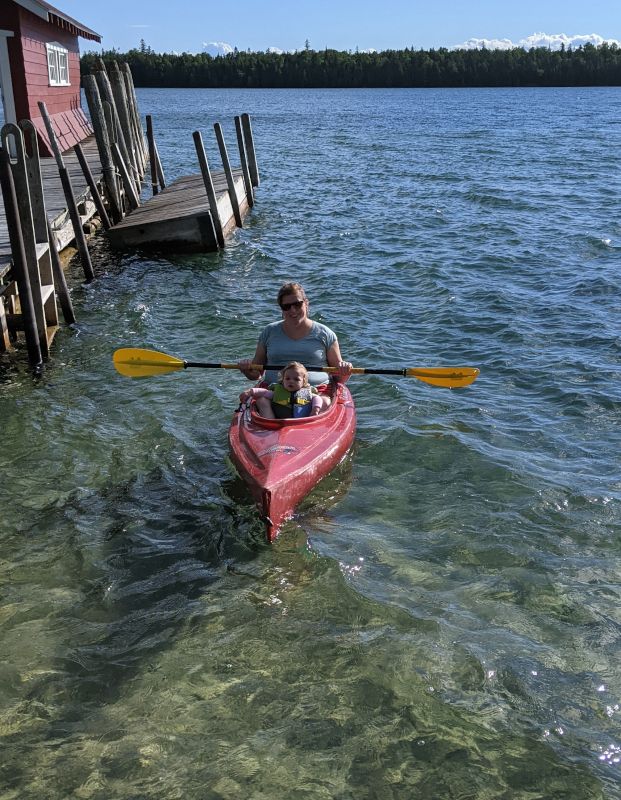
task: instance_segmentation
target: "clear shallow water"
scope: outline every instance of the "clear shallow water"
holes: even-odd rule
[[[44,378],[35,383],[20,365],[0,370],[1,468],[0,591],[0,795],[4,798],[466,798],[619,798],[621,676],[619,666],[621,336],[619,159],[621,94],[615,89],[417,91],[140,91],[141,110],[152,114],[167,177],[196,170],[191,131],[202,128],[212,163],[218,166],[211,123],[222,121],[233,153],[233,114],[251,113],[262,181],[255,210],[223,254],[159,258],[112,252],[98,239],[94,255],[100,277],[88,287],[79,285],[79,267],[71,268],[80,330],[61,332]],[[313,316],[337,328],[343,351],[359,366],[474,364],[483,372],[471,389],[452,393],[413,381],[352,377],[359,424],[354,454],[315,493],[273,546],[266,546],[251,504],[226,463],[226,434],[234,399],[245,383],[233,373],[197,371],[132,383],[114,374],[110,354],[121,345],[148,346],[188,358],[229,361],[252,353],[259,326],[275,317],[274,292],[287,277],[301,279],[310,294]]]

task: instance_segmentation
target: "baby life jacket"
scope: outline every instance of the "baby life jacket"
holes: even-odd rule
[[[287,391],[280,383],[269,385],[269,389],[274,393],[271,402],[275,416],[280,419],[305,417],[310,415],[312,398],[318,392],[312,387],[304,387],[298,391],[292,392]]]

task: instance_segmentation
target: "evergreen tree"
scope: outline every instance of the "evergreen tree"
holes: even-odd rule
[[[164,54],[154,52],[141,38],[139,47],[122,54],[114,50],[101,52],[104,62],[125,61],[130,65],[135,84],[142,87],[289,88],[429,87],[546,86],[570,86],[621,85],[621,49],[616,44],[586,45],[574,49],[562,47],[558,51],[542,48],[499,50],[482,49],[470,50],[442,48],[416,51],[412,48],[368,53],[339,51],[327,48],[321,51],[312,50],[308,38],[303,50],[292,53],[272,53],[235,50],[226,56],[213,57],[205,53]],[[82,74],[96,70],[96,53],[85,53],[81,59]]]

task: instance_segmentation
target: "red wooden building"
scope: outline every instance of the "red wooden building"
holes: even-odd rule
[[[46,104],[62,149],[66,150],[92,133],[90,125],[81,107],[80,94],[80,73],[78,37],[100,42],[101,36],[42,0],[0,0],[0,81],[5,122],[16,122],[25,118],[33,120],[39,134],[39,146],[42,155],[51,155],[47,134],[37,103],[43,99]]]

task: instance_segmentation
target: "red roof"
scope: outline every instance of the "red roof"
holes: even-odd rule
[[[89,28],[84,25],[43,0],[12,0],[18,5],[44,19],[48,22],[75,35],[83,38],[101,42],[101,36]]]

